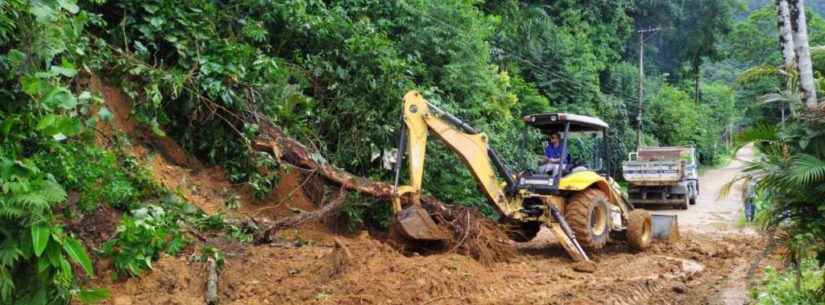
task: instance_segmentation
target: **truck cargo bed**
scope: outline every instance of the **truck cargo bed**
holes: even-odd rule
[[[632,185],[669,185],[677,183],[682,180],[684,175],[683,168],[681,161],[626,161],[623,165],[623,171],[624,179]]]

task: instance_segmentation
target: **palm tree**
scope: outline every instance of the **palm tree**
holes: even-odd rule
[[[807,25],[804,7],[804,0],[785,0],[789,3],[790,13],[791,28],[793,32],[793,40],[794,46],[800,78],[801,87],[807,108],[812,112],[816,110],[817,106],[816,87],[815,87],[813,71],[808,40]]]
[[[770,248],[778,245],[788,249],[788,263],[794,267],[797,272],[797,288],[801,280],[800,264],[804,258],[813,256],[821,263],[825,263],[825,184],[825,133],[820,131],[825,124],[808,120],[792,120],[782,128],[770,125],[760,125],[747,130],[738,136],[737,143],[753,143],[762,154],[758,160],[748,163],[743,173],[725,186],[723,190],[728,192],[734,183],[741,180],[757,180],[756,191],[765,196],[767,205],[761,213],[762,223],[771,236]],[[748,275],[752,274],[762,257],[758,257]],[[825,298],[825,287],[820,287],[821,297]],[[763,256],[770,250],[766,249]]]
[[[788,3],[786,0],[777,0],[778,18],[779,40],[782,51],[785,68],[786,71],[792,70],[795,62],[794,45],[790,19],[790,11]]]

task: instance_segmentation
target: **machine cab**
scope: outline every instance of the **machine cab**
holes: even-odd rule
[[[525,131],[525,132],[541,135],[540,137],[546,139],[551,133],[557,133],[561,136],[560,147],[562,156],[570,156],[570,158],[561,157],[558,163],[557,169],[551,172],[542,172],[533,164],[528,165],[529,169],[521,173],[518,178],[518,189],[524,189],[531,192],[542,194],[558,194],[560,190],[565,190],[565,183],[561,183],[563,179],[568,180],[577,176],[589,177],[597,175],[605,176],[609,173],[608,150],[606,136],[608,124],[597,118],[566,113],[541,113],[528,115],[523,118],[525,124],[535,129]],[[525,134],[524,139],[532,139],[536,141],[536,136],[529,136]],[[542,144],[543,148],[548,144]]]

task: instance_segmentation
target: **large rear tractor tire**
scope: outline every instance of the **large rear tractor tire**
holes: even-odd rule
[[[650,213],[648,211],[640,209],[635,209],[629,213],[628,218],[627,237],[629,245],[636,250],[644,250],[650,247],[652,240],[652,222]]]
[[[608,242],[610,229],[609,226],[608,201],[607,197],[602,191],[592,188],[583,191],[572,196],[567,205],[565,217],[577,240],[582,246],[591,249],[600,249]]]

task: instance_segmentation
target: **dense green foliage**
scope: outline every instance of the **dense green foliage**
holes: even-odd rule
[[[803,260],[810,259],[821,267],[825,261],[825,219],[823,215],[825,207],[821,199],[825,194],[825,139],[820,131],[823,125],[821,121],[799,115],[791,117],[783,127],[763,125],[748,130],[740,135],[740,142],[755,142],[757,147],[763,154],[760,160],[752,163],[745,169],[746,175],[743,179],[755,179],[757,188],[764,196],[761,206],[765,226],[772,230],[776,230],[789,237],[782,239],[782,244],[789,252],[786,258],[792,267],[799,268]],[[806,292],[798,291],[793,294],[797,297],[816,298],[821,301],[825,300],[823,293],[822,274],[819,278],[810,283],[820,283]],[[791,275],[783,275],[779,278],[768,278],[767,293],[772,294],[778,293],[770,286],[781,285],[784,278],[794,277]],[[803,107],[797,98],[791,106],[799,109]],[[790,299],[777,304],[799,304]],[[810,291],[818,291],[816,295]]]
[[[79,289],[75,281],[75,263],[86,276],[94,276],[90,258],[80,241],[64,230],[59,211],[64,209],[68,185],[73,190],[97,182],[76,180],[87,170],[107,171],[91,159],[81,160],[69,166],[62,162],[79,150],[102,158],[108,154],[92,147],[83,148],[84,136],[89,135],[88,127],[95,124],[92,113],[98,103],[88,91],[75,91],[70,80],[77,75],[77,57],[84,55],[88,47],[86,39],[81,36],[90,17],[71,2],[51,3],[30,3],[26,1],[2,1],[0,5],[0,79],[0,136],[0,232],[0,304],[41,304],[65,302],[74,294],[84,301],[92,301],[107,296],[105,291]]]
[[[727,43],[733,59],[738,61],[741,73],[737,80],[737,103],[747,110],[747,118],[754,126],[743,131],[737,138],[741,144],[753,142],[761,154],[758,160],[748,165],[741,179],[757,181],[761,224],[778,236],[780,245],[787,250],[786,269],[780,272],[768,270],[762,285],[756,289],[759,304],[819,304],[825,301],[825,287],[821,270],[825,256],[825,207],[821,199],[825,193],[825,139],[822,134],[823,121],[820,113],[808,111],[802,104],[796,71],[784,71],[782,59],[778,45],[775,6],[769,5],[763,8],[754,10],[749,16],[737,24]],[[809,32],[817,81],[820,85],[823,80],[819,67],[824,63],[817,53],[818,45],[825,44],[825,22],[817,14],[807,11]]]
[[[774,305],[797,304],[818,304],[821,300],[816,297],[817,290],[824,285],[823,280],[825,276],[823,269],[819,266],[815,260],[805,260],[802,264],[802,278],[798,279],[792,272],[780,272],[772,268],[768,268],[765,272],[765,282],[768,283],[752,296],[756,301],[755,305]],[[801,289],[795,289],[798,283]]]
[[[788,109],[788,105],[775,103],[767,107],[755,102],[763,95],[776,92],[782,88],[782,78],[777,76],[776,70],[770,68],[782,66],[782,58],[781,51],[778,47],[778,32],[776,22],[776,7],[772,4],[752,11],[743,21],[737,23],[725,42],[723,47],[735,62],[733,70],[739,72],[745,72],[738,76],[736,93],[739,107],[745,111],[747,120],[756,123],[775,123],[781,120],[781,107]],[[810,11],[806,11],[810,45],[815,48],[815,46],[825,45],[825,20],[820,16]],[[817,51],[813,51],[813,57],[815,70],[820,73],[825,72],[825,58],[816,56]]]
[[[635,60],[623,50],[634,36],[634,16],[630,13],[653,8],[609,1],[589,6],[568,0],[544,6],[511,1],[485,3],[477,1],[335,1],[329,2],[296,0],[273,3],[246,1],[229,4],[198,0],[183,6],[171,1],[115,1],[86,7],[90,12],[99,13],[105,22],[93,30],[103,45],[100,71],[118,82],[136,102],[137,116],[161,134],[169,134],[204,160],[225,165],[234,181],[250,183],[263,197],[276,180],[277,161],[251,150],[249,144],[259,128],[248,119],[252,113],[263,113],[292,135],[319,149],[327,160],[354,173],[380,179],[389,178],[389,172],[379,166],[381,157],[395,146],[400,100],[406,90],[418,89],[437,104],[490,134],[492,143],[508,163],[516,167],[526,149],[518,138],[524,127],[518,118],[527,113],[558,110],[604,117],[613,127],[609,138],[615,151],[609,160],[615,171],[626,153],[635,148],[633,137],[637,70],[622,62]],[[688,103],[677,110],[669,106],[670,91],[692,92],[691,87],[659,81],[650,82],[646,103],[657,105],[645,119],[657,127],[648,131],[649,144],[672,145],[697,145],[704,162],[715,162],[723,149],[719,148],[717,135],[738,115],[717,95],[701,100],[703,111],[695,112]],[[437,144],[428,159],[427,189],[442,198],[487,208],[465,169],[455,167],[456,158]],[[674,60],[688,66],[698,58],[716,59],[715,36],[695,37],[695,54]],[[714,128],[706,133],[697,124],[685,125],[667,121],[668,116],[674,117],[714,115]],[[730,20],[721,9],[714,22],[725,26]],[[660,130],[684,136],[659,138]],[[718,102],[727,111],[716,112]]]
[[[782,57],[777,47],[776,6],[769,4],[764,7],[755,9],[734,28],[727,47],[735,60],[740,62],[738,70],[742,72],[737,79],[737,104],[746,110],[748,121],[757,127],[746,129],[739,137],[740,143],[754,141],[762,154],[761,159],[750,165],[744,178],[758,180],[757,188],[762,199],[760,216],[765,226],[781,235],[781,245],[789,251],[786,257],[787,268],[781,272],[769,271],[763,285],[757,288],[761,304],[817,304],[825,301],[825,287],[821,270],[825,257],[825,222],[822,198],[824,147],[821,131],[823,126],[821,114],[811,113],[802,106],[796,71],[782,71]],[[825,62],[820,46],[825,45],[825,22],[814,7],[806,12],[816,80],[821,95]]]

